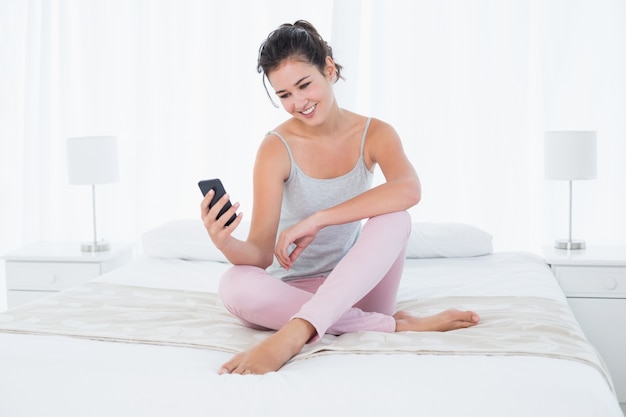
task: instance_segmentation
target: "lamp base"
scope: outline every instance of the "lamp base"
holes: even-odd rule
[[[584,240],[574,240],[562,239],[560,240],[556,240],[555,243],[555,248],[559,249],[568,250],[578,250],[585,249],[586,245]]]
[[[109,242],[104,241],[101,241],[97,242],[88,242],[82,243],[81,247],[81,251],[84,252],[99,252],[106,251],[110,250],[111,247]]]

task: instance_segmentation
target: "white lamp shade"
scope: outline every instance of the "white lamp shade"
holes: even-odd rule
[[[595,131],[547,131],[544,136],[544,152],[545,178],[555,180],[574,180],[591,179],[596,178],[597,172],[597,139]]]
[[[118,170],[117,143],[117,138],[113,136],[91,136],[87,137],[72,137],[67,139],[68,176],[70,184],[102,184],[116,182],[119,178]]]

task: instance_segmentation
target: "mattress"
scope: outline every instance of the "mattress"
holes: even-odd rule
[[[540,257],[529,253],[506,252],[467,257],[407,258],[398,298],[399,306],[423,307],[426,314],[448,303],[472,307],[483,317],[481,324],[457,335],[460,345],[446,352],[449,339],[441,338],[441,333],[427,332],[409,340],[416,349],[386,347],[386,335],[370,332],[322,341],[322,348],[315,348],[287,363],[281,370],[264,375],[217,375],[218,368],[240,347],[184,343],[181,330],[179,344],[161,340],[126,340],[114,337],[98,337],[98,329],[87,335],[56,334],[34,326],[27,331],[12,330],[10,323],[22,314],[20,320],[31,324],[41,319],[37,314],[54,304],[71,303],[72,296],[97,289],[142,289],[148,312],[162,293],[192,294],[215,300],[220,275],[230,266],[223,261],[141,256],[129,265],[102,276],[82,288],[73,288],[24,307],[10,310],[0,316],[0,370],[0,416],[320,416],[417,416],[622,416],[607,370],[584,337],[573,339],[584,354],[559,355],[553,339],[526,337],[547,322],[565,329],[560,336],[577,335],[581,332],[553,275]],[[531,339],[523,349],[495,348],[505,332],[479,333],[500,320],[494,312],[509,313],[521,307],[526,317],[514,335]],[[545,304],[558,312],[547,319],[533,313],[532,307]],[[102,307],[91,309],[95,317],[109,316],[97,294],[92,299]],[[243,327],[224,318],[222,325],[237,331]],[[475,340],[481,344],[479,348],[462,340]],[[246,336],[256,338],[263,336],[252,332]],[[356,350],[350,340],[360,340]]]

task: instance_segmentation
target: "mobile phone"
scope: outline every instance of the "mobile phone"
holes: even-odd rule
[[[203,180],[198,183],[199,188],[204,196],[212,189],[214,190],[214,195],[211,200],[209,204],[209,208],[212,208],[218,201],[226,192],[224,187],[220,179],[216,178],[215,179]],[[215,219],[219,219],[232,205],[230,199],[222,208]],[[230,219],[226,222],[225,226],[229,226],[236,218],[236,214],[233,214]]]

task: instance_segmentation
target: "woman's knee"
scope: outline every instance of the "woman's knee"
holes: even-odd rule
[[[411,223],[411,216],[408,211],[397,211],[395,212],[389,213],[384,216],[386,216],[390,217],[393,221],[395,223],[399,225],[399,226],[410,227]]]
[[[229,268],[221,277],[218,289],[218,293],[223,304],[230,310],[231,306],[244,305],[249,297],[255,295],[249,293],[254,292],[249,284],[252,278],[251,275],[264,271],[258,267],[243,265],[236,265]]]
[[[406,211],[397,211],[370,218],[367,223],[376,224],[378,228],[383,228],[385,231],[392,232],[398,237],[408,240],[410,235],[412,222],[410,214]]]

